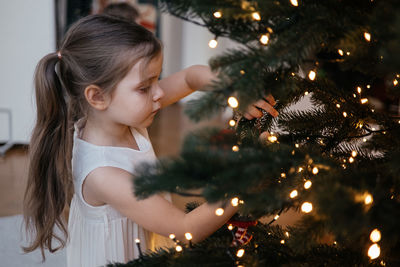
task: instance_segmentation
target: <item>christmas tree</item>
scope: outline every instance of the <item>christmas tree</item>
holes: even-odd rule
[[[275,0],[243,1],[221,0],[163,0],[161,4],[164,10],[180,18],[208,28],[215,36],[210,45],[216,45],[219,37],[227,37],[241,45],[212,59],[209,66],[219,74],[211,92],[187,105],[187,114],[196,121],[206,118],[226,109],[232,109],[235,115],[228,125],[221,125],[221,129],[205,129],[187,136],[179,158],[162,160],[155,166],[143,166],[140,176],[135,179],[135,193],[140,199],[165,191],[189,196],[188,190],[197,189],[208,202],[226,200],[226,205],[238,205],[241,211],[224,227],[201,243],[186,245],[176,240],[176,247],[144,255],[125,266],[374,266],[400,266],[400,234],[400,145],[399,90],[400,70],[400,7],[395,0]],[[279,116],[274,118],[266,113],[260,119],[246,120],[241,115],[248,105],[271,93],[278,101]],[[273,224],[281,213],[293,208],[304,214],[298,223],[286,229]],[[308,109],[300,111],[289,107],[307,97],[313,105]],[[256,223],[260,217],[275,216],[270,223]],[[224,211],[222,206],[216,213]]]

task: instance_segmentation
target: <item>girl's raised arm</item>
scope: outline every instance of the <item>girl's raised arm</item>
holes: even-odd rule
[[[200,89],[205,88],[206,85],[211,83],[213,79],[216,79],[216,75],[212,72],[208,66],[200,65],[194,65],[160,80],[159,85],[163,89],[165,94],[161,101],[162,106],[163,108],[167,106],[176,102],[182,98]]]
[[[91,197],[103,203],[109,204],[125,216],[148,230],[164,236],[168,236],[174,233],[178,240],[185,241],[184,233],[189,232],[193,235],[193,242],[201,241],[210,235],[222,226],[231,217],[238,210],[229,203],[225,208],[222,216],[218,216],[214,213],[217,208],[221,207],[221,203],[217,204],[213,204],[205,203],[188,213],[185,213],[159,195],[156,195],[143,200],[139,200],[133,195],[132,174],[118,168],[108,167],[102,167],[94,170],[85,180],[84,188],[90,188]]]
[[[208,66],[200,65],[194,65],[160,80],[159,85],[163,90],[165,95],[161,100],[161,104],[162,108],[174,103],[197,90],[208,90],[212,88],[207,86],[211,84],[213,80],[217,79],[216,73],[215,75]],[[250,120],[252,119],[262,117],[262,112],[258,109],[263,109],[273,116],[275,117],[279,114],[273,107],[276,103],[272,95],[268,95],[252,104],[248,106],[245,113],[243,114],[245,118]]]

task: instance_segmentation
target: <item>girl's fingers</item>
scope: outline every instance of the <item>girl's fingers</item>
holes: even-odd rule
[[[264,110],[270,114],[274,117],[276,117],[278,116],[278,112],[268,103],[264,100],[259,100],[253,105]],[[273,98],[272,95],[271,97]]]
[[[253,105],[250,105],[247,109],[245,115],[244,115],[246,119],[249,119],[248,117],[250,117],[250,119],[256,118],[258,118],[262,117],[263,113]]]
[[[275,106],[276,102],[274,98],[270,93],[269,95],[268,95],[264,97],[266,101],[267,100],[272,106]]]

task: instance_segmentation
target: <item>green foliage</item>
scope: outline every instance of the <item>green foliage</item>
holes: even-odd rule
[[[228,107],[227,98],[234,95],[239,100],[238,115],[245,111],[248,105],[270,93],[279,101],[275,108],[281,113],[276,119],[264,112],[264,117],[250,121],[240,118],[236,128],[231,130],[207,129],[190,134],[186,139],[179,158],[162,160],[155,166],[144,166],[135,180],[135,193],[140,199],[165,191],[189,196],[188,190],[197,189],[207,201],[214,202],[238,197],[245,202],[240,205],[240,214],[254,219],[291,209],[299,209],[304,201],[313,203],[313,210],[289,228],[290,238],[283,236],[286,229],[260,224],[252,228],[253,240],[245,246],[246,255],[238,260],[230,243],[229,233],[225,228],[200,244],[179,254],[170,249],[146,256],[132,263],[141,266],[163,261],[174,266],[233,266],[242,264],[246,266],[377,266],[381,261],[390,266],[400,265],[400,232],[398,227],[400,215],[400,113],[389,106],[400,102],[400,7],[395,0],[368,1],[364,0],[347,1],[333,0],[300,0],[297,7],[291,5],[289,0],[266,1],[190,0],[162,0],[163,9],[180,18],[203,26],[218,37],[227,37],[239,44],[238,48],[229,50],[209,61],[211,68],[219,73],[219,79],[212,86],[214,90],[201,98],[189,103],[186,112],[193,119],[197,121],[215,114]],[[366,253],[372,243],[369,239],[370,232],[377,227],[382,232],[381,255],[376,261],[367,261]],[[293,110],[292,105],[299,101],[308,96],[313,106],[306,110]],[[279,142],[270,142],[259,136],[266,131],[275,133]],[[258,41],[263,34],[269,35],[269,43],[265,45]],[[303,188],[304,180],[312,180],[312,186],[309,190]],[[366,194],[373,196],[373,203],[364,204]],[[314,81],[307,78],[310,70],[317,72]],[[298,197],[290,199],[289,194],[295,188],[298,192]],[[252,19],[252,12],[258,12],[261,20]],[[215,11],[223,12],[221,18],[213,17]],[[236,144],[240,151],[231,151]],[[384,104],[376,107],[377,100]],[[316,174],[312,172],[316,168],[320,171]],[[279,242],[286,239],[284,246]]]

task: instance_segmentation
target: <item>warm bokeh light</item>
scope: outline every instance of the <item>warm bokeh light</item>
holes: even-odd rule
[[[228,98],[228,102],[229,106],[233,108],[237,108],[239,104],[238,101],[235,97],[232,96]]]
[[[259,13],[258,12],[254,12],[253,11],[252,16],[253,19],[258,21],[261,20],[261,17]]]
[[[229,125],[233,127],[233,126],[237,125],[236,124],[235,120],[230,120],[229,123]]]
[[[177,252],[181,252],[183,250],[182,246],[178,245],[175,247],[175,248]]]
[[[316,76],[316,72],[312,70],[311,70],[308,75],[309,79],[313,81],[314,79],[315,81]]]
[[[292,190],[290,193],[290,198],[294,198],[298,196],[298,191],[296,190]]]
[[[219,11],[215,12],[214,11],[213,16],[216,18],[221,18],[222,17],[222,13]]]
[[[265,45],[267,45],[269,41],[269,37],[266,35],[262,35],[260,38],[260,42]]]
[[[239,151],[239,147],[236,145],[235,144],[232,148],[232,151],[237,152]]]
[[[185,238],[188,240],[192,240],[192,234],[188,232],[186,233],[185,234]]]
[[[298,5],[298,1],[296,0],[290,0],[290,1],[292,5],[297,7]]]
[[[310,180],[306,180],[308,181],[305,181],[304,186],[305,189],[309,189],[312,185],[312,182]]]
[[[367,194],[365,197],[364,202],[367,206],[368,205],[372,203],[373,202],[373,198],[371,194]]]
[[[364,35],[365,40],[369,42],[371,41],[371,34],[367,32],[365,32]]]
[[[370,246],[368,250],[368,255],[370,258],[371,259],[375,259],[379,257],[380,255],[380,248],[378,244],[374,244]]]
[[[301,207],[302,212],[307,213],[311,212],[313,208],[312,203],[308,202],[304,202]]]
[[[218,216],[222,216],[224,212],[224,209],[220,208],[219,208],[215,210],[215,214]]]
[[[245,250],[243,249],[239,249],[236,254],[236,256],[240,258],[241,257],[244,255]]]
[[[362,104],[364,104],[368,102],[368,99],[366,98],[362,98],[361,101]]]
[[[375,243],[380,241],[381,239],[381,234],[379,230],[378,229],[374,229],[370,234],[370,240]]]
[[[216,48],[218,44],[217,40],[213,39],[211,40],[210,40],[208,44],[210,48]]]
[[[312,173],[315,175],[318,174],[319,170],[317,167],[315,167],[312,169]]]
[[[231,202],[232,206],[238,206],[239,202],[239,198],[235,197],[236,198],[232,198]]]

